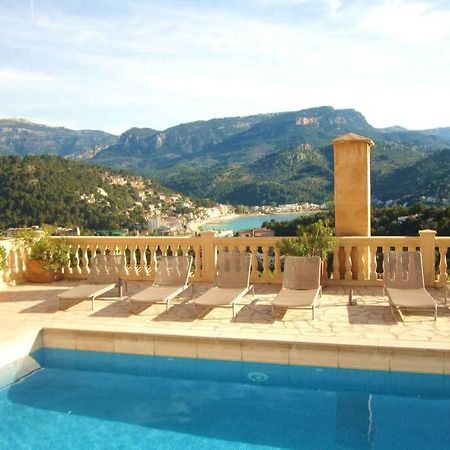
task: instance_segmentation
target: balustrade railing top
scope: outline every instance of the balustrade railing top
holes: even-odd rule
[[[226,251],[250,252],[252,256],[252,266],[251,279],[252,283],[282,283],[283,258],[276,244],[283,238],[277,237],[216,237],[213,232],[205,232],[197,237],[150,237],[146,236],[108,237],[86,236],[65,238],[70,247],[70,259],[64,268],[64,277],[82,279],[88,276],[91,255],[95,252],[104,254],[110,252],[125,255],[125,270],[128,280],[153,280],[158,257],[162,255],[192,255],[194,259],[192,277],[193,282],[212,282],[217,251]],[[391,250],[420,250],[423,254],[425,282],[427,286],[442,285],[447,281],[450,252],[450,237],[437,237],[433,230],[423,230],[418,237],[392,236],[350,237],[338,237],[334,252],[327,261],[326,274],[326,283],[337,285],[358,284],[376,285],[382,283],[383,263],[382,253]],[[8,245],[8,266],[1,276],[8,281],[21,281],[26,267],[26,256],[22,250]]]

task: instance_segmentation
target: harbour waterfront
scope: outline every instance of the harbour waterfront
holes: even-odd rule
[[[306,212],[298,212],[279,214],[260,214],[242,215],[226,217],[220,220],[212,221],[204,224],[199,227],[201,231],[215,230],[218,231],[226,230],[237,231],[256,228],[261,226],[263,222],[272,220],[279,221],[288,221],[293,220],[298,217],[316,213],[314,212],[308,211]]]

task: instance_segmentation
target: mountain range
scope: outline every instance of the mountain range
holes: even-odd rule
[[[14,154],[18,155],[51,153],[68,158],[81,159],[93,164],[114,168],[126,169],[157,180],[161,184],[186,194],[236,204],[290,203],[307,201],[320,202],[332,199],[333,179],[333,155],[330,141],[340,135],[351,132],[367,136],[376,142],[371,152],[372,190],[373,199],[417,202],[423,197],[429,197],[440,203],[450,197],[450,189],[447,175],[450,171],[450,127],[413,131],[397,126],[386,128],[376,128],[370,125],[361,113],[352,109],[336,109],[326,106],[291,112],[274,113],[200,121],[183,124],[161,131],[150,128],[132,128],[119,136],[97,131],[76,131],[33,124],[25,121],[0,120],[0,154]]]

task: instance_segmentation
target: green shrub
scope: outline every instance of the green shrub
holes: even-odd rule
[[[0,271],[1,271],[6,267],[7,263],[7,254],[6,249],[2,246],[0,246]]]
[[[49,271],[56,272],[60,271],[62,267],[69,259],[69,247],[63,238],[50,238],[51,230],[47,227],[44,228],[44,233],[41,237],[37,237],[33,232],[23,232],[18,235],[16,239],[18,245],[24,247],[28,252],[28,256],[30,260],[41,261],[44,269]]]
[[[336,239],[333,233],[333,228],[329,227],[327,222],[320,220],[309,225],[299,226],[297,229],[297,237],[293,238],[285,238],[277,245],[282,255],[299,256],[319,256],[322,260],[326,260],[329,254],[332,252],[336,242]]]

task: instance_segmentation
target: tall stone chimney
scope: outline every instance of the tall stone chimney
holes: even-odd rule
[[[350,132],[333,140],[334,154],[334,191],[335,213],[335,228],[336,236],[371,236],[370,217],[370,147],[375,143],[370,139]]]

